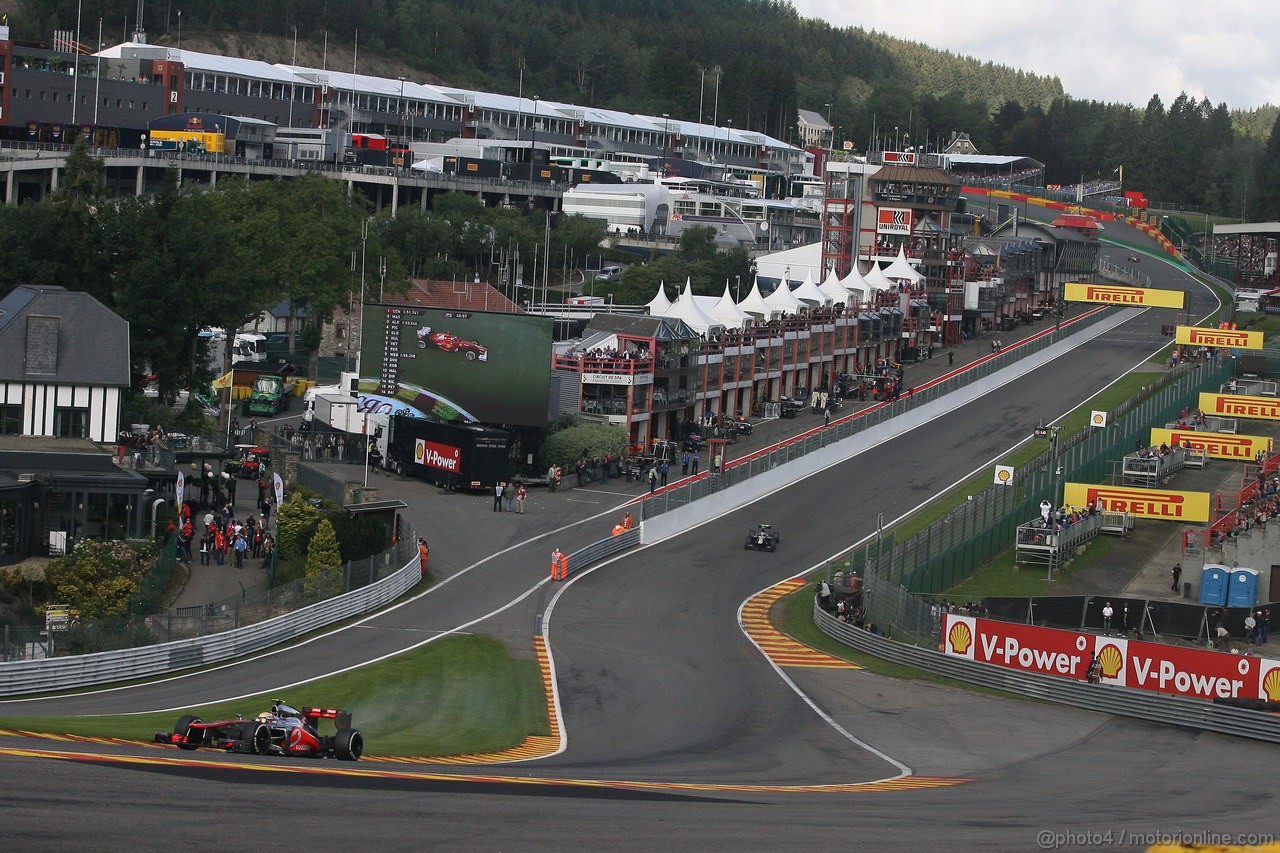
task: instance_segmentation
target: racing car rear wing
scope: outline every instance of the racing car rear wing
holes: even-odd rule
[[[344,710],[317,708],[304,708],[300,710],[307,724],[313,728],[317,728],[318,720],[325,719],[333,720],[337,729],[351,728],[352,714]]]

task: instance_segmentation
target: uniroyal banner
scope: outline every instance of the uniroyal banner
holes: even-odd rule
[[[1208,700],[1219,698],[1263,699],[1280,702],[1280,661],[1194,648],[1188,648],[948,614],[944,614],[942,624],[943,652],[978,662],[1028,672],[1084,680],[1093,655],[1097,655],[1101,671],[1102,683]]]
[[[1069,301],[1153,307],[1165,307],[1181,309],[1184,305],[1185,293],[1178,291],[1086,283],[1068,282],[1065,286],[1065,299]]]
[[[1064,489],[1064,504],[1080,509],[1094,503],[1102,510],[1127,513],[1140,517],[1188,522],[1209,522],[1210,494],[1203,492],[1187,492],[1149,489],[1133,487],[1067,483]]]
[[[419,464],[454,473],[460,472],[461,452],[460,448],[420,439],[415,439],[415,461]]]
[[[1199,396],[1199,407],[1205,415],[1218,415],[1241,418],[1280,420],[1280,399],[1272,397],[1262,397],[1201,392]]]
[[[1264,333],[1259,331],[1248,331],[1204,328],[1178,325],[1175,330],[1175,341],[1180,344],[1238,349],[1264,349]]]
[[[1253,461],[1259,452],[1270,452],[1273,447],[1273,439],[1269,437],[1213,433],[1179,429],[1151,428],[1150,446],[1157,447],[1161,445],[1190,447],[1204,452],[1206,456],[1213,458],[1242,461]]]
[[[908,209],[883,207],[878,209],[877,232],[883,234],[911,235],[912,231],[912,210]]]

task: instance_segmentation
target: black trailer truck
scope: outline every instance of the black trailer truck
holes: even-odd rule
[[[402,475],[420,478],[451,490],[471,489],[486,490],[508,479],[508,462],[512,436],[504,430],[472,424],[435,422],[407,416],[395,415],[390,418],[387,457],[387,465]]]

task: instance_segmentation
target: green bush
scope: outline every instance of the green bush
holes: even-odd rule
[[[546,464],[556,464],[566,471],[570,471],[585,450],[589,456],[602,458],[607,454],[618,456],[624,455],[628,444],[628,434],[625,428],[618,425],[580,422],[576,425],[561,429],[548,436],[544,442],[541,455]]]

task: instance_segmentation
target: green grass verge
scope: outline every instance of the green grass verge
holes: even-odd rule
[[[957,600],[976,601],[988,596],[1035,596],[1055,594],[1052,586],[1046,581],[1047,569],[1033,566],[1018,566],[1014,564],[1015,552],[1011,548],[980,568],[973,576],[949,590],[944,597]],[[1107,555],[1120,541],[1118,537],[1098,536],[1081,549],[1080,553],[1058,572],[1056,580],[1061,580],[1088,566]]]
[[[784,597],[775,604],[770,614],[771,621],[776,628],[799,642],[856,664],[870,672],[898,679],[924,681],[935,684],[961,688],[988,695],[1022,699],[1026,698],[932,674],[924,671],[890,662],[858,651],[829,637],[816,627],[812,614],[814,590],[813,585],[807,585]]]
[[[370,755],[401,756],[444,756],[495,751],[519,745],[527,736],[550,734],[542,678],[536,662],[513,659],[499,639],[483,636],[451,636],[387,660],[292,689],[287,697],[293,704],[344,708],[353,713],[353,725],[362,731]],[[156,731],[171,731],[180,712],[94,717],[0,717],[0,728],[84,736],[150,740]],[[268,708],[273,697],[266,694],[235,701],[183,710],[206,719],[250,717]]]

